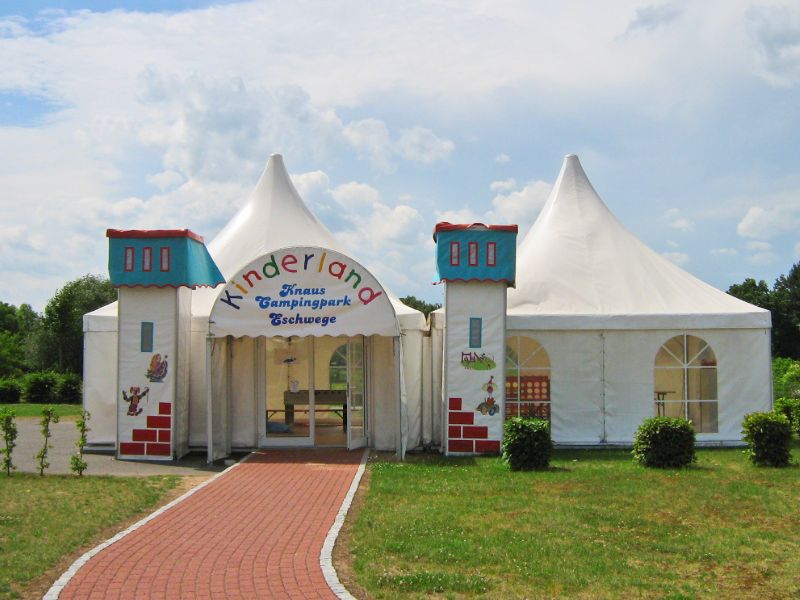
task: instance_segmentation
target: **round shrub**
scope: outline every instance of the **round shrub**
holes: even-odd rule
[[[15,404],[20,402],[22,393],[22,388],[19,382],[13,379],[0,379],[0,404]]]
[[[56,389],[59,377],[56,373],[48,371],[41,371],[27,374],[23,380],[23,397],[26,402],[33,403],[51,404],[56,402]]]
[[[511,470],[535,470],[546,469],[549,465],[553,447],[550,431],[550,425],[548,421],[542,419],[514,417],[504,423],[504,435],[502,447],[502,454],[504,459],[510,466]]]
[[[748,445],[747,453],[754,464],[761,466],[784,467],[788,465],[790,461],[791,427],[787,418],[784,414],[774,413],[758,412],[747,415],[743,422],[743,436]]]
[[[82,400],[82,380],[77,374],[71,373],[66,373],[59,376],[55,394],[58,402],[69,404],[81,404]]]
[[[787,417],[791,428],[800,435],[800,399],[796,398],[779,398],[775,400],[774,408],[774,412],[781,414]]]
[[[666,417],[652,417],[644,420],[637,430],[634,437],[633,454],[635,460],[640,464],[647,467],[668,468],[678,468],[685,467],[696,461],[695,446],[695,432],[691,423],[684,418]]]

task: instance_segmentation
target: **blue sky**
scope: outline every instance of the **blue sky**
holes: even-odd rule
[[[674,2],[509,1],[361,2],[61,2],[5,1],[0,10],[0,300],[40,308],[64,282],[88,272],[106,273],[106,228],[190,227],[210,240],[245,200],[271,152],[281,152],[299,190],[314,211],[390,289],[439,301],[441,288],[429,285],[434,273],[430,233],[437,220],[519,223],[523,235],[545,201],[565,154],[577,153],[595,187],[616,216],[644,242],[695,275],[722,289],[749,276],[771,282],[800,259],[800,6],[795,2],[721,0]]]

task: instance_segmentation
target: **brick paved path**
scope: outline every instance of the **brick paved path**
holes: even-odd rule
[[[60,595],[60,599],[85,598],[109,599],[244,598],[335,598],[326,583],[319,565],[320,550],[357,470],[362,453],[337,450],[267,450],[259,452],[194,494],[94,556],[79,570]]]

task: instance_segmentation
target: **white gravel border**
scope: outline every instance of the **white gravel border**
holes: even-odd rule
[[[340,508],[332,526],[329,530],[320,553],[319,564],[328,585],[335,595],[341,600],[356,600],[348,591],[340,581],[332,562],[332,553],[334,545],[354,497],[364,472],[370,449],[365,449],[362,456],[361,461],[353,480]]]
[[[57,600],[60,594],[81,567],[87,563],[91,558],[107,547],[113,544],[143,526],[150,521],[186,499],[247,460],[250,454],[240,461],[196,486],[185,493],[104,542],[86,552],[81,556],[60,576],[43,597],[43,600]]]

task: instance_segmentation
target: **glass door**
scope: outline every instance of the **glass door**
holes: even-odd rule
[[[270,338],[266,340],[265,414],[266,422],[264,441],[267,446],[309,446],[313,444],[314,428],[314,389],[312,373],[313,365],[312,338]]]
[[[365,372],[364,339],[362,335],[354,338],[349,338],[347,344],[347,380],[348,384],[347,411],[347,446],[349,450],[366,446],[366,426],[367,420],[365,396],[366,380]]]

